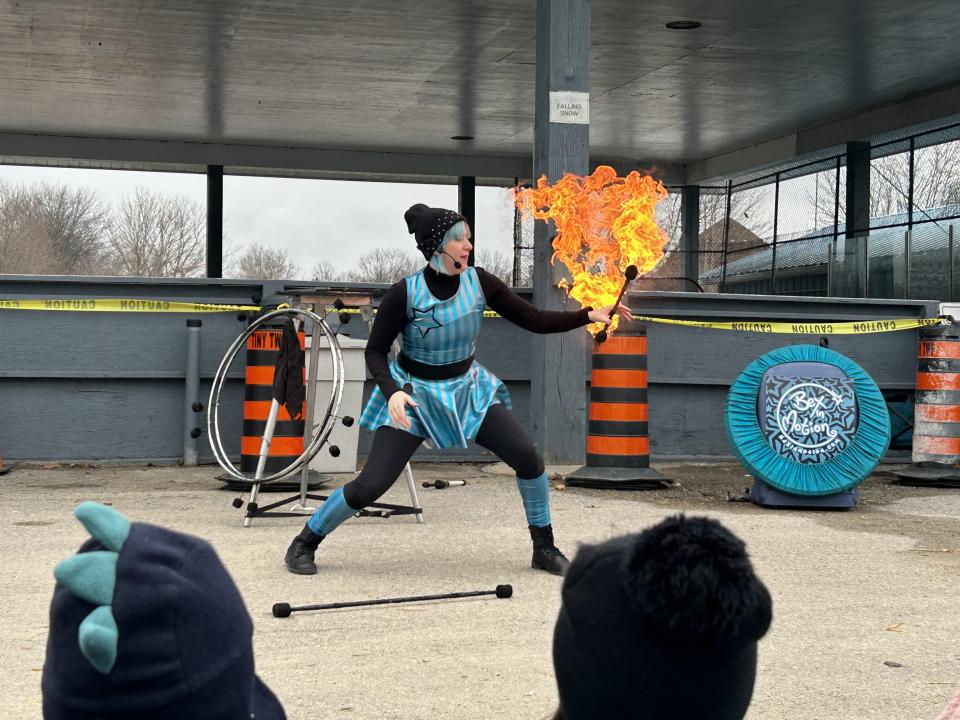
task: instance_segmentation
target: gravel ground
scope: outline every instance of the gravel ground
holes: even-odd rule
[[[320,546],[318,577],[292,577],[280,563],[284,548],[302,524],[295,518],[259,519],[248,529],[215,478],[217,468],[50,466],[21,466],[0,480],[0,548],[6,560],[0,618],[9,635],[0,649],[0,673],[5,680],[3,719],[40,718],[39,680],[43,662],[53,564],[79,547],[85,531],[70,515],[73,505],[88,498],[110,503],[134,520],[152,522],[200,535],[211,541],[240,587],[254,621],[258,672],[280,697],[291,719],[548,718],[557,701],[550,660],[551,629],[559,604],[560,579],[529,569],[529,542],[515,485],[504,466],[425,464],[414,467],[417,480],[466,479],[465,487],[420,491],[427,521],[421,526],[408,517],[353,519]],[[774,624],[760,647],[760,666],[749,720],[866,720],[870,718],[933,720],[952,693],[960,673],[960,616],[956,603],[960,572],[960,490],[897,486],[886,467],[862,484],[862,504],[848,512],[772,510],[726,501],[751,483],[736,464],[657,466],[676,483],[664,490],[633,492],[564,488],[561,474],[555,474],[551,500],[558,544],[572,556],[578,545],[641,529],[679,510],[718,518],[745,539],[758,571],[774,595]],[[280,621],[269,614],[273,602],[311,603],[494,588],[512,582],[516,594],[511,600],[477,599],[306,613]],[[405,503],[407,490],[398,483],[385,500]]]

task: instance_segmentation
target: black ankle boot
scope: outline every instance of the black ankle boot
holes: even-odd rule
[[[291,573],[309,575],[318,573],[314,558],[314,553],[324,536],[315,534],[306,524],[299,535],[294,538],[287,551],[284,560],[287,567]]]
[[[553,531],[551,524],[543,527],[528,526],[533,542],[533,554],[531,564],[533,568],[543,570],[556,575],[564,575],[569,564],[567,559],[554,543]]]

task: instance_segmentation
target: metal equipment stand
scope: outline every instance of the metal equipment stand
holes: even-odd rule
[[[252,485],[243,525],[249,527],[254,517],[295,517],[312,515],[316,508],[307,505],[307,500],[324,501],[330,496],[308,493],[309,463],[305,463],[301,471],[300,490],[298,494],[263,506],[257,504],[260,483],[273,435],[279,404],[274,398],[272,402],[260,450],[260,457]],[[369,332],[373,323],[372,299],[369,294],[354,292],[331,294],[320,294],[314,289],[294,290],[285,293],[293,296],[293,308],[311,310],[322,316],[328,307],[333,307],[341,312],[341,326],[349,320],[350,311],[359,312]],[[314,410],[318,377],[321,331],[315,323],[311,335],[311,348],[307,377],[304,434],[305,445],[309,442],[313,432]],[[404,469],[412,506],[407,506],[385,503],[373,503],[355,514],[360,517],[369,516],[386,518],[396,515],[415,515],[417,523],[424,523],[423,515],[410,463]],[[275,510],[294,501],[288,512]],[[242,501],[239,497],[234,501],[235,507],[242,507]]]

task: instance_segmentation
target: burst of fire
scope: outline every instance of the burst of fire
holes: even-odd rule
[[[592,174],[584,177],[568,173],[551,186],[543,176],[538,180],[535,188],[525,189],[516,194],[517,205],[537,219],[554,222],[556,233],[553,242],[554,253],[550,262],[561,261],[570,274],[570,280],[562,279],[559,285],[582,306],[604,307],[614,302],[624,282],[624,271],[631,263],[636,266],[641,276],[653,269],[663,256],[667,239],[656,223],[655,206],[668,195],[661,182],[634,171],[620,178],[610,166],[598,166]],[[596,322],[588,328],[595,333],[603,327]],[[610,330],[616,328],[617,318],[615,314]]]

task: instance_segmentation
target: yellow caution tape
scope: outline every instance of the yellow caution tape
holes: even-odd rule
[[[336,312],[339,314],[359,314],[361,311],[355,308],[345,308]],[[502,317],[497,313],[493,311],[487,310],[483,312],[483,317],[488,318],[493,318]],[[376,309],[374,309],[372,313],[376,314]]]
[[[827,323],[821,322],[798,322],[794,323],[753,321],[747,322],[721,322],[695,321],[637,315],[632,315],[635,321],[724,330],[778,334],[811,334],[820,335],[865,334],[915,329],[935,325],[950,324],[950,320],[942,318],[917,319],[913,318],[889,319],[867,321]],[[499,314],[493,311],[487,310],[483,312],[483,318],[500,318]],[[353,308],[344,308],[338,313],[359,314],[360,310]]]
[[[176,301],[121,299],[82,299],[30,300],[0,299],[0,309],[55,311],[108,312],[173,312],[196,313],[223,312],[257,312],[261,309],[256,306],[182,302]]]
[[[702,328],[776,334],[800,334],[833,335],[866,334],[907,330],[942,324],[950,324],[950,320],[942,318],[930,318],[920,319],[912,318],[890,319],[850,322],[769,322],[757,321],[723,322],[692,321],[634,315],[634,320],[640,321]]]
[[[950,320],[943,318],[908,318],[847,322],[774,322],[754,321],[720,322],[685,320],[637,315],[633,315],[636,321],[700,328],[774,334],[857,335],[915,329],[935,325],[950,324]],[[0,309],[56,311],[107,312],[203,313],[222,312],[259,312],[263,309],[259,306],[184,302],[176,301],[121,299],[93,299],[21,300],[0,298]],[[497,312],[487,310],[482,313],[484,318],[501,317]],[[338,313],[359,314],[360,310],[353,308],[344,308]],[[287,304],[280,304],[277,309],[291,307]]]

